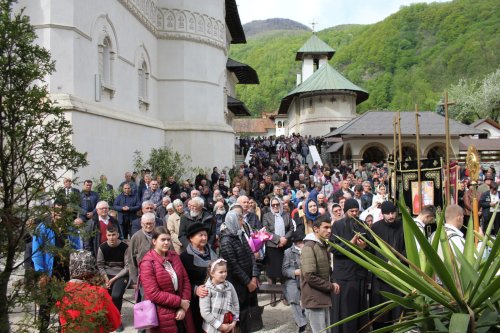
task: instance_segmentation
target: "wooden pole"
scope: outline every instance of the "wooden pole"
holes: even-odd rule
[[[402,144],[401,135],[401,118],[399,110],[397,115],[398,117],[398,123],[397,121],[398,127],[398,132],[399,150],[399,158],[400,164],[403,160]]]
[[[447,207],[450,203],[450,161],[449,157],[450,145],[449,120],[448,111],[448,93],[449,92],[445,91],[445,100],[444,104],[445,114],[445,119],[446,141],[446,161],[445,159],[446,166],[445,189],[445,195],[446,205]]]
[[[415,107],[416,129],[416,141],[417,149],[416,147],[417,153],[417,184],[418,206],[418,212],[413,212],[419,214],[422,208],[422,204],[423,200],[422,196],[421,179],[421,174],[420,155],[420,151],[419,130],[419,119],[418,106],[416,103]]]
[[[397,120],[397,116],[395,113],[393,123],[393,133],[394,131],[393,140],[393,154],[394,166],[396,169],[396,158],[397,160],[396,153],[396,149],[397,139],[396,135],[397,129],[396,130]]]

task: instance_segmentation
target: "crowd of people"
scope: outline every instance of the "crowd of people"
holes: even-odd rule
[[[83,325],[78,319],[85,312],[102,332],[124,329],[119,318],[126,286],[136,286],[138,297],[155,303],[159,325],[150,332],[232,332],[235,328],[244,333],[252,331],[248,317],[252,308],[258,305],[257,292],[262,282],[284,285],[283,302],[287,305],[300,333],[309,325],[312,332],[320,332],[330,325],[385,301],[380,291],[398,292],[340,252],[329,247],[325,240],[341,245],[346,241],[368,251],[364,224],[397,250],[405,254],[402,225],[395,206],[388,198],[388,168],[383,161],[361,164],[355,168],[344,160],[338,165],[306,164],[310,145],[321,145],[321,140],[293,135],[289,137],[246,139],[240,142],[241,153],[251,151],[250,163],[235,167],[231,172],[214,167],[210,176],[201,172],[194,179],[177,180],[172,176],[165,181],[145,170],[138,174],[127,172],[118,187],[120,194],[115,198],[101,198],[90,180],[84,181],[81,191],[73,187],[71,179],[66,179],[53,205],[51,218],[36,225],[29,248],[34,270],[39,273],[41,288],[52,278],[67,282],[67,292],[76,296],[60,300],[50,297],[40,308],[40,331],[46,331],[50,321],[50,311],[55,304],[59,310],[60,323],[67,332],[75,325]],[[458,204],[446,207],[446,228],[450,241],[463,245],[463,220],[471,213],[471,191],[464,174],[464,186]],[[403,309],[396,309],[372,319],[368,314],[330,329],[336,333],[362,332],[386,326],[399,318]],[[495,169],[484,172],[484,184],[477,189],[484,222],[499,200]],[[415,221],[424,234],[437,215],[435,206],[423,206]],[[99,305],[82,295],[82,286],[86,287],[98,276],[101,283],[93,289],[104,301]],[[60,227],[61,211],[70,208],[74,218],[73,227],[68,230]],[[60,249],[69,242],[76,253],[70,257],[47,250],[48,245]],[[267,235],[262,248],[253,247],[252,234],[262,229]],[[101,177],[100,188],[109,189],[110,185]],[[276,306],[279,295],[272,295],[271,306]],[[70,207],[75,197],[79,207]],[[493,235],[500,227],[495,221]],[[106,315],[91,315],[100,311]]]

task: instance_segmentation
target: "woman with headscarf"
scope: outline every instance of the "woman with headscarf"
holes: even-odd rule
[[[257,278],[259,274],[255,261],[255,257],[248,243],[247,236],[243,228],[244,221],[241,207],[239,206],[227,213],[221,232],[220,247],[220,256],[227,261],[227,280],[233,284],[238,295],[240,310],[240,316],[238,325],[241,333],[245,333],[249,332],[248,321],[248,309],[255,295],[255,291],[258,285]]]
[[[268,283],[274,284],[282,278],[282,266],[285,250],[288,244],[288,241],[295,230],[295,226],[291,220],[289,214],[283,213],[283,202],[277,197],[273,197],[270,202],[271,210],[263,216],[263,225],[268,232],[272,234],[272,238],[266,242],[266,272],[268,279]],[[272,306],[276,306],[275,300],[277,295],[273,294],[271,295]]]
[[[61,326],[61,332],[98,332],[102,333],[116,331],[122,331],[120,312],[113,303],[111,297],[106,289],[98,285],[99,282],[95,259],[89,251],[81,250],[70,254],[70,260],[69,267],[71,279],[66,285],[64,289],[65,292],[63,298],[56,303],[59,310],[59,318]]]
[[[302,218],[303,226],[300,227],[305,229],[304,230],[305,235],[309,234],[309,233],[313,232],[313,224],[316,219],[320,216],[318,209],[318,205],[316,200],[311,198],[306,200],[303,210],[304,212],[303,220]]]

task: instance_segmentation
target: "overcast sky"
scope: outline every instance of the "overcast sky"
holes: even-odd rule
[[[432,2],[444,2],[445,0],[424,1],[412,0],[300,0],[236,0],[240,17],[243,24],[247,23],[254,20],[262,20],[272,18],[286,18],[297,21],[310,27],[313,20],[318,23],[316,31],[322,30],[330,27],[342,24],[368,24],[378,22],[398,11],[401,6],[408,5],[413,3]]]

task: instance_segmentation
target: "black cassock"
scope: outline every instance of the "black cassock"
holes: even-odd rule
[[[333,324],[352,315],[367,309],[367,281],[368,271],[351,260],[338,251],[333,248],[332,252],[334,256],[334,267],[332,275],[332,280],[340,285],[340,293],[337,295],[333,294],[332,299],[331,320]],[[360,232],[364,233],[367,231],[355,221],[349,218],[345,218],[334,223],[332,227],[332,235],[330,240],[346,249],[348,249],[339,239],[339,237],[349,241],[354,237],[355,233]],[[357,332],[368,323],[368,316],[366,315],[331,329],[332,333],[353,333]],[[369,331],[365,328],[362,332]]]
[[[404,238],[402,221],[398,220],[392,223],[388,223],[384,220],[380,220],[372,225],[372,230],[381,238],[398,252],[406,256]],[[389,285],[373,275],[372,280],[372,289],[370,299],[370,307],[386,302],[388,299],[381,295],[379,291],[383,291],[401,295],[401,293]],[[394,321],[398,320],[402,312],[402,307],[397,307],[394,309],[387,312],[375,319],[375,322],[373,323],[374,329],[389,325]],[[386,261],[388,260],[377,252],[376,255]]]

